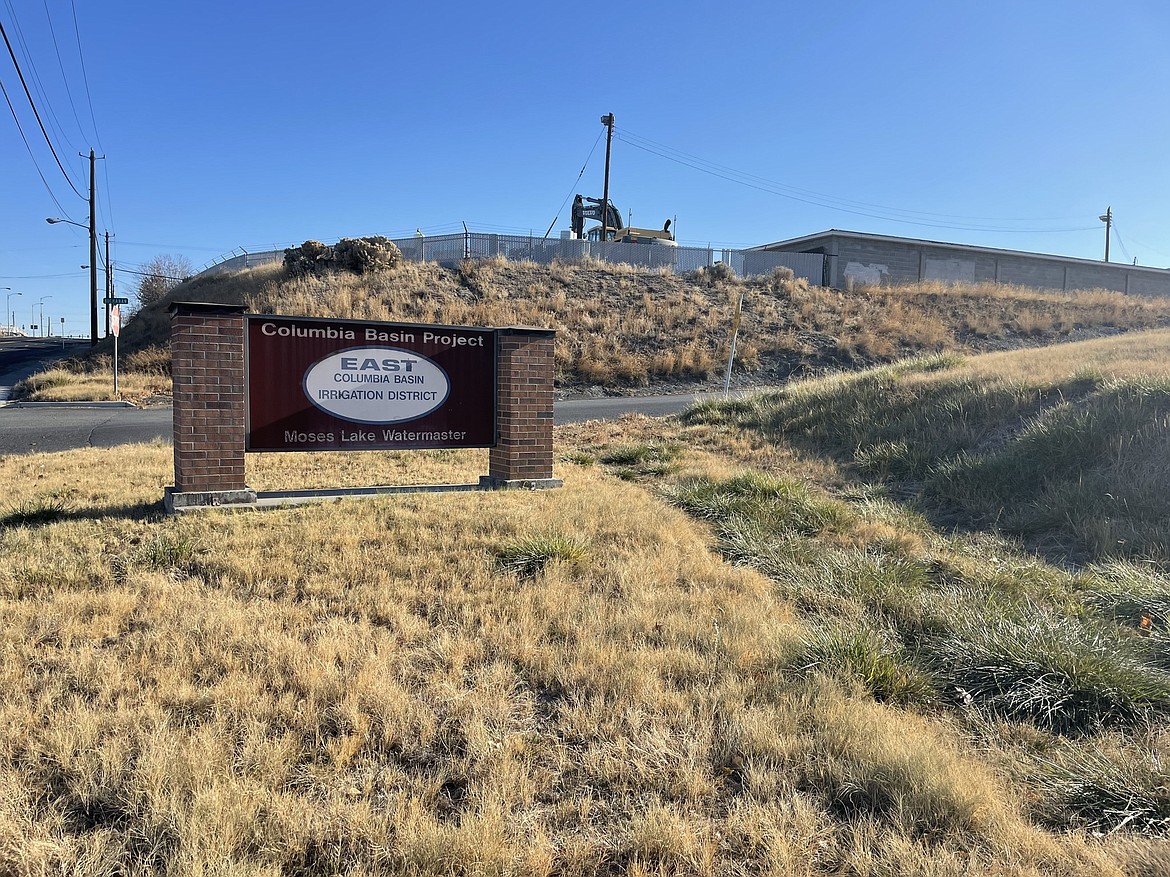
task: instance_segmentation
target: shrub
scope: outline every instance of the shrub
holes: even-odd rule
[[[343,238],[333,247],[311,239],[298,247],[285,250],[284,265],[288,273],[295,276],[332,271],[347,271],[358,274],[394,268],[402,262],[401,252],[393,242],[381,235],[361,238]]]
[[[720,283],[730,282],[736,279],[735,270],[725,262],[717,262],[712,265],[702,267],[687,275],[690,280],[708,288],[714,287]]]
[[[170,375],[171,369],[171,355],[168,345],[154,345],[128,354],[123,361],[123,371],[155,375]]]
[[[796,278],[792,269],[784,266],[778,266],[762,278],[762,283],[765,289],[773,293],[790,296],[799,292],[806,293],[809,288],[809,281],[804,278]]]
[[[296,275],[302,275],[322,271],[330,264],[333,258],[333,248],[314,240],[308,240],[298,247],[286,249],[284,253],[284,265],[289,274]]]
[[[342,238],[333,249],[333,262],[336,269],[362,274],[374,271],[390,269],[398,265],[402,260],[401,253],[395,244],[383,235],[359,238]]]

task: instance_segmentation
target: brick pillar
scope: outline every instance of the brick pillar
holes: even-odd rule
[[[489,475],[481,479],[481,485],[494,488],[549,488],[562,486],[563,482],[553,477],[553,385],[555,331],[543,329],[509,327],[499,329],[497,336],[497,418],[498,436],[496,445],[491,449]]]
[[[171,306],[172,317],[170,347],[172,360],[175,485],[167,490],[167,510],[214,505],[254,503],[257,496],[244,484],[245,424],[244,361],[244,307],[203,303],[176,303]]]

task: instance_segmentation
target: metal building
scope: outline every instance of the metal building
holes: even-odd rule
[[[759,246],[754,250],[821,254],[824,259],[824,285],[843,289],[851,284],[885,285],[935,281],[971,283],[992,282],[1061,290],[1104,289],[1139,295],[1170,295],[1170,270],[1059,256],[838,230],[834,230]]]

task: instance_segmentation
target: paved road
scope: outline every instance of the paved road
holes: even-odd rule
[[[168,442],[172,439],[172,412],[170,408],[142,409],[123,407],[86,408],[73,406],[15,407],[10,405],[0,408],[0,454],[61,451],[81,447],[110,447],[123,444],[149,442],[158,439]],[[692,395],[682,396],[618,397],[559,401],[555,408],[555,423],[562,424],[594,419],[612,419],[632,411],[659,417],[681,411],[697,398]]]
[[[21,336],[0,336],[0,403],[9,399],[12,386],[29,375],[42,370],[53,361],[83,350],[88,344],[88,340],[52,338],[40,339]]]
[[[127,407],[64,405],[0,405],[0,454],[61,451],[82,447],[104,447],[173,439],[171,408],[138,409]],[[659,417],[679,412],[699,398],[707,398],[715,394],[633,397],[611,397],[557,401],[555,408],[555,423],[562,424],[597,419],[614,419],[631,411]],[[88,340],[66,339],[63,347],[61,339],[18,338],[0,338],[0,404],[7,400],[12,385],[54,360],[86,348]]]

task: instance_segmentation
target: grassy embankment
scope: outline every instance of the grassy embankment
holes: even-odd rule
[[[1153,334],[968,360],[939,357],[794,386],[781,394],[700,407],[679,421],[628,420],[558,430],[560,491],[390,497],[259,513],[216,511],[167,520],[159,512],[171,454],[165,445],[3,458],[0,473],[9,491],[0,514],[0,615],[4,654],[0,696],[0,871],[5,873],[332,874],[705,874],[1156,875],[1170,865],[1168,575],[1166,434],[1170,409],[1169,338]],[[249,457],[248,482],[259,488],[470,479],[486,467],[483,452]]]
[[[783,277],[722,279],[713,271],[682,277],[618,264],[553,265],[484,261],[453,270],[427,264],[404,263],[392,270],[361,276],[345,273],[289,278],[278,265],[188,281],[128,323],[121,337],[123,398],[137,400],[169,393],[168,304],[175,299],[243,303],[253,312],[345,318],[473,325],[538,325],[557,329],[556,365],[558,386],[636,387],[659,382],[700,382],[721,378],[735,302],[743,291],[745,313],[737,351],[736,382],[779,384],[789,378],[862,367],[925,352],[974,352],[1055,342],[1090,334],[1157,327],[1170,324],[1170,300],[1099,291],[1067,294],[999,285],[957,287],[935,284],[841,292],[817,288]],[[103,341],[95,357],[54,368],[17,387],[17,395],[30,400],[108,398],[111,392],[109,345]]]

